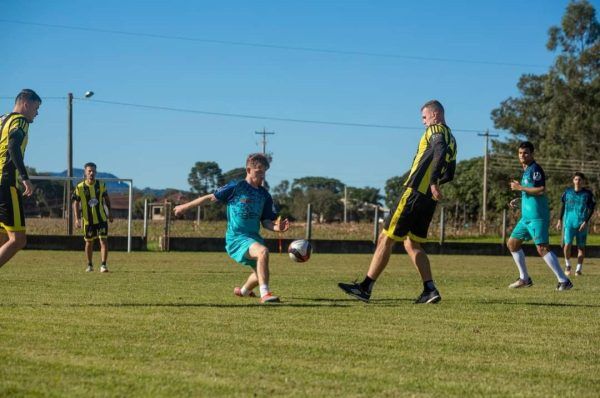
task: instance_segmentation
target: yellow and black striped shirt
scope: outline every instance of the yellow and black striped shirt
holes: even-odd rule
[[[417,152],[414,159],[407,179],[403,185],[409,187],[421,193],[431,196],[430,184],[442,184],[453,180],[456,165],[457,145],[449,127],[444,124],[436,124],[428,127],[420,140]]]
[[[17,176],[17,166],[11,156],[9,150],[9,140],[12,135],[16,134],[20,135],[19,131],[22,131],[22,141],[20,145],[21,157],[19,160],[21,164],[20,171],[24,180],[28,178],[22,161],[28,141],[28,135],[29,123],[23,114],[17,113],[11,113],[5,115],[0,118],[0,183],[12,186],[16,186]]]
[[[95,180],[94,184],[90,185],[84,180],[76,186],[72,199],[80,202],[81,204],[82,216],[84,221],[84,225],[93,225],[108,221],[104,207],[105,198],[108,194],[106,188],[105,183],[98,180]]]

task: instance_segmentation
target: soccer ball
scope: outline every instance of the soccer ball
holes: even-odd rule
[[[296,240],[291,242],[288,248],[288,252],[291,259],[295,262],[304,262],[308,261],[311,255],[312,249],[310,242],[306,240]]]

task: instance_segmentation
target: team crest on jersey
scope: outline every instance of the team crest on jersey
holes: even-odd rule
[[[91,207],[95,207],[100,202],[95,198],[93,198],[88,201],[88,206]]]
[[[534,172],[533,175],[533,180],[536,181],[540,181],[542,178],[542,174],[539,172]]]

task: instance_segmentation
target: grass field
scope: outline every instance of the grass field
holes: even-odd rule
[[[600,262],[593,259],[586,264],[585,276],[574,278],[575,288],[567,292],[554,292],[555,279],[539,258],[528,259],[534,287],[515,291],[505,288],[517,275],[511,257],[431,256],[432,265],[443,299],[438,305],[412,305],[422,286],[406,255],[395,256],[375,288],[372,303],[366,304],[351,299],[338,290],[335,283],[363,276],[370,255],[315,255],[307,264],[297,264],[280,255],[272,255],[272,288],[285,301],[281,305],[259,306],[256,299],[234,297],[231,289],[245,278],[247,272],[220,253],[110,253],[110,274],[84,273],[83,252],[23,251],[0,271],[0,396],[125,396],[129,397],[218,396],[296,396],[323,397],[340,396],[417,397],[480,396],[597,397],[600,389]]]

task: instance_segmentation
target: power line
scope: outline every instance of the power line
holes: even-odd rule
[[[0,19],[0,22],[23,25],[44,27],[49,28],[82,31],[148,38],[217,44],[272,49],[344,55],[387,58],[405,59],[419,61],[446,62],[468,64],[478,64],[511,67],[524,67],[547,68],[547,65],[489,61],[448,58],[429,57],[408,55],[387,53],[379,53],[359,51],[340,50],[310,47],[279,45],[272,44],[197,38],[192,37],[156,34],[85,27],[78,26],[38,23],[18,20]]]
[[[289,118],[270,116],[246,114],[230,113],[208,111],[162,106],[149,105],[93,99],[85,99],[85,102],[89,102],[130,107],[144,109],[159,110],[175,112],[198,114],[226,117],[230,117],[252,119],[276,121],[313,124],[331,125],[353,127],[362,127],[401,130],[423,130],[423,127],[377,124],[361,123],[357,123],[337,121],[313,120],[309,119]],[[466,129],[452,129],[453,132],[478,133],[482,130]]]
[[[333,121],[317,120],[294,118],[287,118],[272,116],[245,114],[219,112],[181,108],[162,106],[141,104],[113,101],[109,101],[94,99],[73,97],[74,100],[85,102],[91,102],[112,105],[154,110],[209,115],[213,116],[239,118],[300,123],[329,125],[353,127],[358,127],[399,130],[411,130],[422,131],[425,127],[378,124],[345,122],[341,121]],[[480,133],[484,130],[468,129],[459,129],[451,128],[452,132],[471,133]],[[65,100],[67,97],[43,97],[42,100],[53,99]],[[14,97],[4,96],[0,96],[0,99],[14,99]]]

